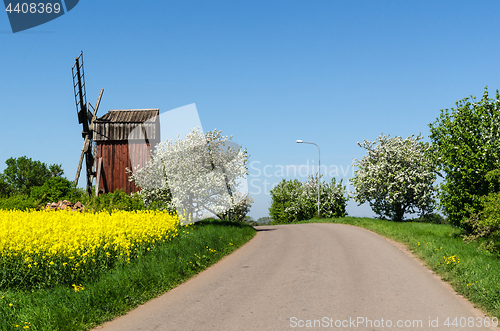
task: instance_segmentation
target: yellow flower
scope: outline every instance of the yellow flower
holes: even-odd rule
[[[34,272],[41,272],[51,275],[54,279],[62,277],[74,277],[86,272],[90,266],[101,266],[106,267],[118,260],[128,262],[145,251],[150,250],[150,244],[157,242],[162,243],[170,240],[178,235],[179,223],[177,216],[161,211],[146,211],[128,212],[120,211],[92,213],[73,213],[65,211],[24,211],[0,210],[0,262],[8,260],[14,273],[18,270],[26,273],[26,279],[30,279]],[[17,265],[11,261],[19,261]]]

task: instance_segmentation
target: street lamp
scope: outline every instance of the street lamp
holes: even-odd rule
[[[320,149],[318,145],[314,143],[310,142],[305,142],[301,140],[296,140],[296,143],[302,143],[315,145],[318,149],[319,156],[318,157],[318,198],[317,202],[318,206],[317,213],[317,217],[320,217]]]

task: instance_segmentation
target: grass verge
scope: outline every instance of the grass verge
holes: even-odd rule
[[[96,281],[86,284],[75,284],[75,286],[59,286],[44,290],[26,291],[0,290],[0,330],[17,330],[24,329],[45,331],[64,330],[88,330],[126,312],[135,307],[173,288],[213,264],[251,239],[256,233],[252,227],[239,223],[208,220],[180,229],[180,235],[172,241],[125,265],[119,266],[99,277]]]
[[[500,318],[500,259],[496,256],[480,250],[472,243],[465,243],[460,235],[460,230],[449,225],[409,222],[395,222],[369,218],[344,217],[336,219],[313,219],[302,223],[311,223],[320,222],[348,224],[364,228],[396,241],[404,244],[432,270],[446,281],[451,284],[454,289],[478,307],[493,317]]]

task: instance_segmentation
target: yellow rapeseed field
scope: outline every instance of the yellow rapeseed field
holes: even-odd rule
[[[65,211],[31,211],[27,212],[0,210],[0,287],[19,286],[27,288],[51,286],[57,284],[69,284],[87,278],[111,267],[118,263],[128,263],[132,259],[177,236],[179,225],[178,217],[161,211],[138,211],[130,212],[120,211],[92,213],[84,213]]]

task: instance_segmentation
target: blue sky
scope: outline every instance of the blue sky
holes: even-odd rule
[[[95,104],[100,88],[105,89],[99,112],[101,116],[110,109],[157,108],[162,112],[195,103],[204,130],[220,129],[248,150],[250,155],[249,190],[256,200],[250,215],[256,218],[266,216],[270,199],[266,192],[282,178],[274,175],[281,165],[317,165],[317,150],[315,146],[295,144],[296,139],[314,142],[321,147],[321,165],[342,170],[337,177],[347,183],[352,174],[352,160],[363,156],[364,152],[356,143],[364,139],[373,140],[382,133],[403,136],[422,133],[427,138],[429,131],[428,124],[435,121],[441,109],[453,107],[455,101],[471,95],[481,97],[485,86],[492,92],[500,87],[498,56],[500,52],[498,12],[500,1],[154,1],[81,1],[72,11],[50,22],[26,31],[12,34],[6,13],[0,15],[0,109],[2,116],[0,171],[5,168],[5,159],[24,155],[49,164],[62,164],[68,179],[74,178],[83,140],[74,105],[71,74],[74,58],[84,50],[88,102]],[[372,215],[369,207],[349,203],[349,215],[361,216]]]

